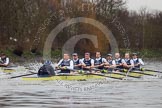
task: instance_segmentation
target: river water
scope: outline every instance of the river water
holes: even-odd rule
[[[145,108],[162,108],[162,78],[147,77],[149,78],[138,79],[123,81],[106,79],[102,80],[88,81],[40,81],[34,82],[22,81],[21,78],[11,79],[2,79],[1,77],[0,84],[0,108],[55,108],[53,107],[60,108],[84,108],[82,107],[89,108]],[[157,70],[162,70],[161,62],[152,62],[154,63],[147,62],[146,65],[147,68]]]

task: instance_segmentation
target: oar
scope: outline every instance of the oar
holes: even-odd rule
[[[157,73],[162,73],[162,71],[153,70],[142,68],[134,68],[135,70],[144,71],[149,71]]]
[[[135,70],[131,70],[130,73],[136,73],[140,75],[146,75],[150,76],[154,76],[156,75],[149,72],[144,72]],[[120,71],[127,72],[129,70],[125,69],[119,69]],[[136,69],[141,70],[139,68],[134,68],[132,69]]]
[[[69,69],[70,71],[77,72],[81,75],[95,75],[105,77],[116,79],[118,79],[122,80],[124,78],[122,77],[118,77],[110,76],[110,73],[109,75],[103,74],[96,73],[98,74],[90,72],[93,70],[96,71],[101,71],[98,69],[92,68],[88,70],[81,70],[73,69]],[[62,75],[62,73],[57,74],[60,75]],[[71,74],[66,74],[69,75]],[[65,75],[64,73],[63,75]],[[59,69],[59,68],[58,67],[58,69]]]
[[[150,70],[150,72],[145,71],[143,68],[143,71],[141,67],[141,69],[139,68],[132,68],[136,70],[132,70],[131,73],[137,73],[150,76],[156,76],[155,73],[157,73]],[[127,71],[125,68],[124,71]]]
[[[135,74],[128,72],[129,73],[117,72],[112,72],[115,74],[120,74],[125,76],[126,77],[139,78],[141,78],[142,75],[140,74]]]
[[[10,79],[17,78],[25,76],[31,76],[29,75],[39,74],[37,73],[29,71],[32,73],[28,74],[21,75],[10,77]],[[35,66],[33,66],[35,71],[36,70],[37,70]],[[58,68],[57,70],[59,70]],[[54,71],[56,71],[55,69]]]
[[[153,70],[141,68],[140,70],[143,71],[149,71],[153,72],[162,73],[161,71]]]
[[[16,70],[17,69],[3,67],[1,69],[2,72],[7,73],[15,72]]]
[[[126,75],[127,74],[120,72],[114,72],[106,70],[104,72],[105,75],[112,75],[112,76],[116,74],[117,75],[122,75],[124,78]],[[141,74],[140,76],[138,75],[133,75],[132,73],[127,75],[127,76],[134,78],[141,78]],[[94,68],[91,70],[98,71],[104,71],[102,69],[98,69]],[[83,73],[85,72],[82,70],[78,72]]]
[[[130,72],[133,68],[132,66],[131,69],[130,67],[126,74],[126,76],[127,78]]]
[[[93,75],[102,76],[103,77],[116,79],[123,80],[124,77],[121,76],[119,77],[120,76],[116,77],[110,75],[112,74],[108,74],[98,73],[88,73],[85,75],[89,74],[87,75]]]
[[[120,72],[118,73],[123,73],[125,77],[139,78],[141,78],[142,74],[138,73],[133,73],[131,72],[133,68],[130,68],[129,70],[117,68],[113,68],[119,70]],[[125,74],[122,72],[127,72]]]
[[[78,70],[74,69],[70,71],[72,71],[77,72],[82,75],[94,75],[101,76],[109,78],[118,79],[122,80],[124,77],[124,76],[120,74],[119,73],[117,78],[117,76],[113,76],[114,74],[113,75],[109,74],[98,73],[94,73],[90,72],[93,70],[94,71],[101,71],[101,69],[92,68],[88,70]]]
[[[28,76],[33,75],[38,73],[34,73],[33,71],[33,73],[21,75],[10,77],[10,79],[22,77],[24,76]]]
[[[28,74],[21,75],[10,77],[10,79],[17,78],[25,76],[28,76],[37,74],[39,74],[31,71],[30,72],[32,73]]]
[[[135,78],[141,78],[141,74],[136,74],[138,73],[134,74],[136,73],[129,73],[129,72],[125,74],[126,73],[120,72],[114,71],[116,72],[108,71],[107,70],[103,73],[109,73],[122,75],[130,77]],[[130,70],[131,70],[131,69],[130,68]],[[119,71],[120,71],[120,70],[119,69]],[[126,75],[126,74],[127,74],[128,75]]]
[[[137,73],[149,76],[156,76],[156,75],[151,73],[140,71],[133,71],[130,73]]]

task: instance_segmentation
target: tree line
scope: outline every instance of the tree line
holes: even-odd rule
[[[150,13],[146,8],[142,8],[138,11],[129,11],[126,6],[126,2],[122,0],[46,0],[1,0],[0,3],[0,50],[2,51],[7,49],[14,52],[18,52],[22,53],[25,51],[42,52],[43,47],[46,39],[48,35],[57,25],[66,20],[71,18],[82,17],[92,18],[108,27],[116,39],[120,49],[126,49],[123,41],[123,36],[128,37],[129,41],[129,49],[141,50],[146,49],[152,49],[156,50],[162,48],[162,30],[162,11],[157,11]],[[88,51],[92,52],[98,50],[104,53],[111,51],[110,47],[109,40],[106,40],[104,34],[99,30],[95,27],[91,25],[83,23],[76,23],[78,24],[73,24],[63,29],[58,35],[53,42],[52,50],[61,50],[61,49],[65,42],[73,36],[81,34],[88,34],[97,35],[98,41],[99,49],[94,48],[92,42],[87,39],[83,39],[79,41],[75,47],[76,52],[83,52]],[[119,22],[123,30],[122,32],[114,23],[111,23],[115,20]]]

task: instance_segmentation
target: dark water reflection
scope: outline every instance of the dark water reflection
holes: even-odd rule
[[[0,82],[0,108],[54,108],[54,107],[58,108],[62,108],[66,107],[71,108],[79,108],[77,107],[84,108],[82,107],[95,108],[101,107],[110,108],[145,108],[143,107],[150,108],[161,108],[162,106],[162,79],[140,79],[133,81],[117,81],[119,80],[111,81],[107,81],[103,83],[97,87],[90,90],[84,91],[85,90],[79,91],[72,90],[61,85],[56,81],[40,82],[29,82],[21,81],[21,79],[14,79],[12,80],[5,80]],[[79,82],[77,81],[71,82],[64,81],[62,82],[73,86],[82,88],[91,86],[92,85],[98,82],[98,81],[88,81]],[[146,63],[147,67],[151,69],[162,70],[161,63],[162,62],[155,62],[153,63]]]

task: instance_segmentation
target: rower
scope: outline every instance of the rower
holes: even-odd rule
[[[99,69],[103,69],[105,64],[106,63],[107,63],[106,59],[101,57],[101,53],[100,52],[96,52],[96,59],[94,61],[94,67]]]
[[[106,69],[108,69],[108,71],[112,71],[114,67],[115,69],[116,65],[115,60],[113,60],[112,55],[113,54],[107,54],[107,59],[106,57],[107,62],[104,67]]]
[[[143,65],[144,65],[144,63],[142,59],[138,58],[137,53],[133,53],[132,55],[133,63],[134,61],[134,66],[135,68],[139,68],[140,70],[140,66]]]
[[[134,67],[134,63],[132,59],[130,59],[130,54],[129,53],[125,53],[125,58],[124,59],[126,63],[124,66],[124,68],[128,69],[132,67]]]
[[[54,68],[53,69],[51,61],[47,61],[49,60],[45,61],[45,62],[41,68],[39,69],[38,73],[38,77],[47,77],[54,76],[55,75]]]
[[[124,67],[122,66],[126,65],[126,64],[125,60],[120,58],[120,53],[115,53],[115,58],[116,68],[119,69],[123,69]]]
[[[74,68],[75,69],[80,70],[82,65],[81,62],[81,60],[79,58],[77,53],[73,53],[72,56],[73,56]]]
[[[9,59],[3,52],[0,57],[0,67],[7,67],[9,64]]]
[[[90,58],[90,53],[87,52],[86,54],[85,52],[85,56],[82,60],[82,69],[85,70],[89,70],[94,67],[94,60]]]
[[[60,60],[56,67],[56,69],[60,69],[61,71],[58,73],[65,73],[70,74],[70,70],[73,70],[74,66],[74,64],[72,60],[70,58],[69,54],[64,54],[63,57],[64,58]]]

